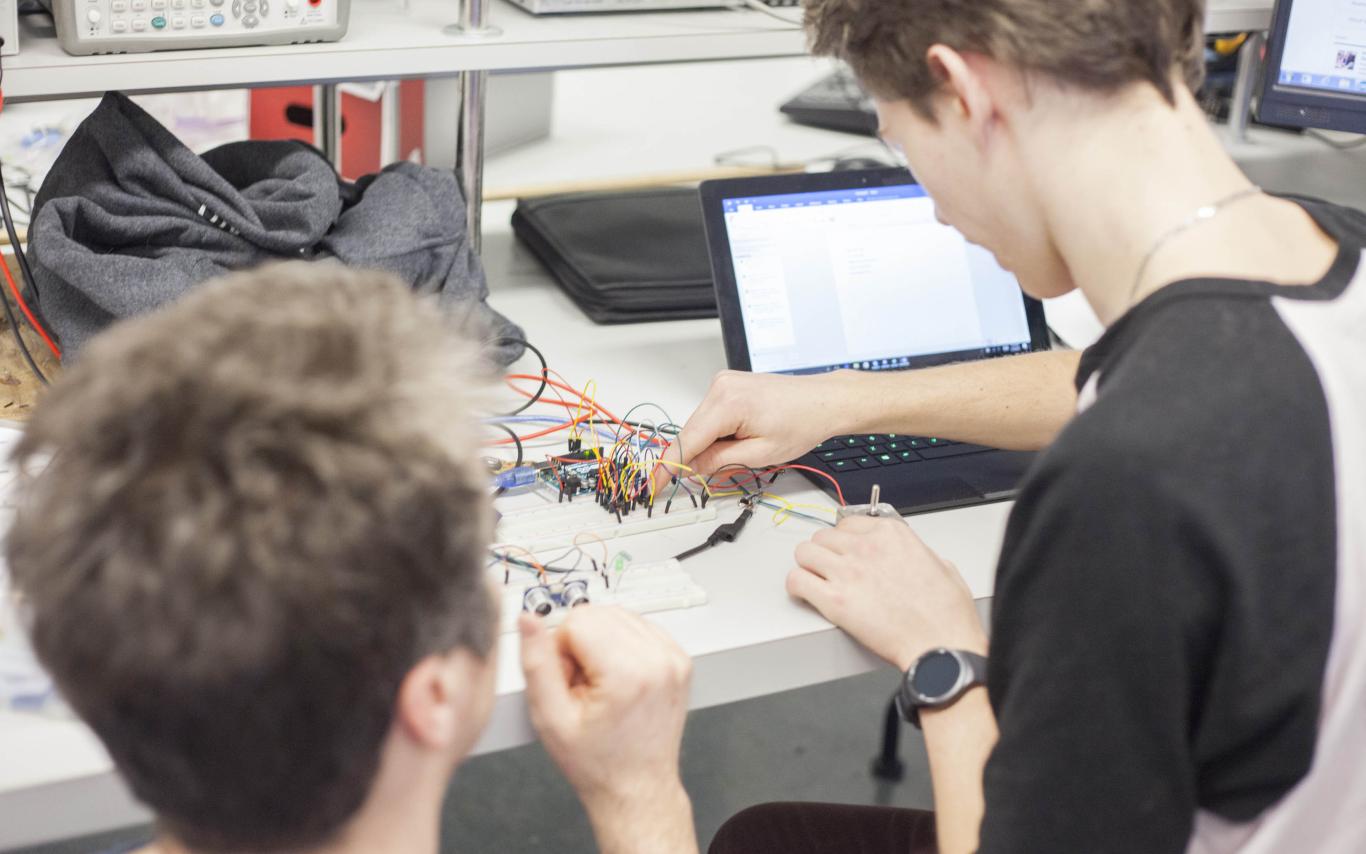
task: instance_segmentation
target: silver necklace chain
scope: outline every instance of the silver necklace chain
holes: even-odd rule
[[[1191,228],[1216,216],[1228,207],[1239,201],[1262,192],[1260,187],[1253,185],[1230,194],[1212,203],[1199,208],[1183,221],[1169,229],[1157,238],[1142,260],[1134,280],[1127,304],[1132,305],[1141,285],[1147,269],[1157,252],[1172,239]]]

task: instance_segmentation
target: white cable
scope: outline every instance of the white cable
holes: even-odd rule
[[[743,6],[766,15],[794,27],[800,28],[804,26],[803,18],[792,19],[784,15],[762,2],[762,0],[742,0]]]

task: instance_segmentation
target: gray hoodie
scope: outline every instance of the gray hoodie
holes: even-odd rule
[[[388,270],[420,292],[437,294],[439,303],[452,313],[471,314],[490,339],[522,339],[522,330],[486,305],[487,285],[478,257],[469,249],[462,193],[452,173],[403,162],[351,183],[343,181],[317,150],[295,141],[249,141],[226,144],[198,156],[125,95],[110,92],[74,133],[44,181],[35,202],[28,244],[38,306],[63,345],[65,359],[75,355],[89,338],[115,320],[152,310],[213,277],[280,259],[334,259],[349,266]],[[520,344],[507,343],[493,352],[505,364],[521,354]]]

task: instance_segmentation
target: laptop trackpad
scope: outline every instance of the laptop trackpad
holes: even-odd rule
[[[955,475],[966,481],[983,499],[994,500],[1012,497],[1035,455],[1025,452],[998,451],[994,453],[975,455],[964,460],[968,465]]]
[[[984,493],[963,478],[955,476],[939,476],[931,478],[918,477],[883,485],[883,500],[889,501],[903,511],[930,509],[944,505],[952,505],[981,499]]]

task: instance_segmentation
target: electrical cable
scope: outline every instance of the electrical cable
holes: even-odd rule
[[[513,430],[504,424],[500,423],[489,423],[488,426],[495,427],[504,431],[515,445],[516,451],[516,459],[513,465],[514,468],[521,466],[524,460],[524,450],[522,440]]]
[[[548,416],[525,415],[521,416],[505,416],[486,419],[484,423],[492,425],[501,423],[516,424],[546,424],[555,425],[554,431],[568,429],[568,424],[562,419]],[[599,440],[614,441],[616,436],[602,422],[585,422],[594,424]],[[498,440],[498,444],[508,444],[508,440]],[[521,437],[525,439],[531,437]]]
[[[804,20],[801,18],[794,19],[780,13],[759,0],[742,0],[743,6],[763,14],[799,29],[804,26]]]
[[[27,280],[29,288],[33,289],[31,274],[24,254],[20,246],[7,197],[8,193],[3,180],[3,163],[0,161],[0,211],[12,249],[19,263],[21,275]],[[0,301],[3,301],[5,314],[21,353],[29,367],[41,384],[45,386],[50,383],[37,365],[22,336],[17,319],[10,306],[8,298],[0,292]],[[2,254],[0,254],[0,266],[17,303],[49,347],[60,359],[60,352],[53,343],[42,326],[38,324],[29,310]],[[3,110],[3,62],[0,60],[0,110]],[[0,47],[4,46],[4,39],[0,36]]]
[[[32,203],[36,194],[32,186],[32,174],[26,168],[10,165],[4,170],[12,174],[3,178],[11,206],[24,216],[24,221],[26,225],[31,214]],[[21,196],[23,201],[15,197],[16,195]]]
[[[508,548],[504,545],[490,546],[490,551],[499,561],[512,564],[522,568],[558,574],[567,574],[581,570],[575,568],[558,567],[550,564],[536,564],[497,552],[496,548]]]
[[[590,408],[612,423],[619,423],[622,421],[617,416],[595,401],[589,401]],[[547,380],[550,386],[578,396],[582,398],[582,394],[568,384],[553,380]],[[521,374],[508,374],[506,380],[531,380],[535,381],[545,379],[544,375],[540,376]],[[545,401],[552,405],[563,405],[567,408],[577,406],[571,403],[552,401]],[[580,420],[587,421],[592,420],[592,414]],[[572,420],[566,424],[577,423]]]
[[[681,561],[707,550],[721,543],[731,543],[735,541],[753,514],[753,499],[748,495],[739,502],[742,510],[735,520],[719,525],[707,538],[703,543],[682,552],[675,556],[675,560]]]
[[[748,474],[750,478],[756,482],[760,481],[763,475],[756,469],[747,465],[736,463],[732,463],[719,468],[705,479],[705,485],[710,490],[714,481],[724,472],[732,470],[739,470],[726,477],[728,484],[723,483],[722,486],[729,485],[748,495],[749,491],[735,479],[737,474]]]
[[[516,449],[516,460],[513,465],[513,468],[521,467],[524,457],[524,451],[521,439],[510,427],[500,423],[491,423],[488,425],[502,430],[507,433],[515,445]],[[507,487],[501,485],[494,493],[495,497],[502,495],[507,491]]]
[[[523,338],[502,337],[493,341],[493,346],[503,346],[507,344],[519,344],[536,356],[541,366],[540,377],[540,385],[535,393],[531,395],[527,401],[512,411],[502,414],[506,416],[518,415],[539,401],[546,390],[549,383],[547,361],[543,353],[528,341]]]
[[[62,355],[59,347],[54,343],[45,329],[36,319],[27,303],[22,296],[22,292],[15,283],[7,262],[0,252],[0,266],[17,303],[33,328],[38,334],[55,357],[60,360]],[[16,258],[22,258],[21,250],[14,246]],[[3,201],[3,183],[0,181],[0,201]],[[30,291],[34,290],[30,279]],[[21,262],[21,274],[24,266]],[[1,212],[4,205],[0,205]]]
[[[1345,140],[1336,140],[1330,137],[1318,130],[1310,128],[1305,131],[1307,135],[1323,143],[1336,150],[1341,151],[1352,150],[1366,145],[1366,136],[1360,136],[1353,139]]]
[[[775,518],[780,514],[785,517],[790,516],[801,518],[828,527],[835,527],[835,522],[799,511],[793,508],[800,506],[810,506],[814,507],[817,505],[796,505],[789,502],[779,503],[763,498],[757,498],[754,503],[776,511]]]
[[[26,345],[19,330],[18,321],[10,306],[10,300],[0,291],[0,302],[3,302],[4,309],[7,320],[13,332],[21,353],[32,372],[44,386],[49,384],[47,379],[38,367]],[[13,288],[12,280],[7,265],[3,265],[6,278],[10,279]],[[0,258],[0,264],[4,264],[3,258]]]

